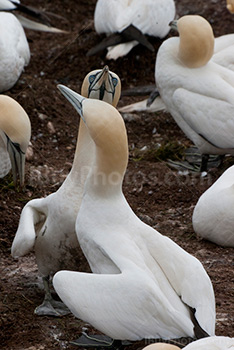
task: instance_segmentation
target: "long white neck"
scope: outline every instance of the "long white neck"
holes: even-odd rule
[[[78,137],[76,147],[72,168],[66,179],[64,183],[65,186],[70,185],[71,183],[80,188],[81,191],[83,191],[84,185],[87,178],[89,172],[92,167],[94,158],[95,150],[94,142],[91,138],[89,133],[84,123],[81,118],[79,126]]]

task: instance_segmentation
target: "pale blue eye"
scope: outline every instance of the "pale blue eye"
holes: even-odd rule
[[[93,81],[94,81],[96,76],[95,75],[91,75],[89,78],[89,83],[93,83]]]
[[[116,86],[118,82],[117,78],[112,78],[112,82],[114,86]]]

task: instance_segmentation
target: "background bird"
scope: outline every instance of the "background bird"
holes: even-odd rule
[[[116,59],[122,56],[127,55],[132,48],[140,43],[152,51],[154,50],[153,46],[149,42],[145,35],[149,35],[159,38],[165,37],[169,31],[169,22],[173,20],[175,16],[175,5],[173,0],[146,0],[143,2],[140,0],[97,0],[94,16],[94,21],[95,29],[98,34],[107,34],[107,38],[90,50],[89,49],[88,55],[92,55],[106,48],[109,50],[106,56],[107,59]]]
[[[20,104],[12,98],[4,95],[0,95],[0,177],[4,177],[12,168],[13,178],[15,186],[17,182],[17,174],[19,177],[20,184],[22,187],[24,183],[25,163],[25,154],[30,141],[31,133],[31,124],[29,118],[27,114]]]

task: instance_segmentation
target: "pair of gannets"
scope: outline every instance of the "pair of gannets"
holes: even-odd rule
[[[227,337],[221,336],[212,336],[195,341],[184,347],[183,350],[234,350],[234,338]],[[156,343],[149,345],[142,349],[145,350],[180,350],[180,348],[174,345],[163,343]]]
[[[76,222],[76,231],[79,242],[93,273],[85,273],[69,271],[58,271],[53,278],[53,283],[55,290],[74,315],[91,324],[100,331],[114,339],[121,340],[138,340],[144,338],[162,338],[167,339],[188,336],[192,337],[214,335],[215,327],[215,300],[211,282],[201,263],[194,257],[186,252],[169,238],[162,235],[151,227],[142,222],[133,212],[122,193],[122,184],[128,161],[128,146],[126,130],[122,117],[114,107],[102,101],[87,99],[64,86],[59,86],[60,90],[76,109],[83,119],[89,133],[95,144],[95,157],[92,169],[87,178],[83,198]]]
[[[79,247],[75,231],[75,223],[83,195],[83,189],[86,178],[92,164],[94,155],[94,148],[93,143],[82,120],[81,119],[80,123],[76,148],[72,169],[61,187],[54,193],[45,198],[30,200],[22,211],[18,229],[12,245],[12,255],[15,257],[21,257],[34,249],[39,272],[43,277],[43,281],[45,289],[45,302],[34,311],[41,316],[45,314],[57,316],[66,313],[61,304],[52,299],[49,288],[49,276],[61,269],[79,269],[79,263],[77,253]],[[119,78],[105,66],[102,70],[97,70],[90,72],[85,78],[81,90],[82,95],[88,97],[102,99],[116,106],[120,97],[121,85]]]
[[[145,34],[160,38],[162,38],[166,36],[170,29],[169,24],[175,17],[175,7],[174,0],[98,0],[96,6],[94,16],[94,21],[95,29],[98,34],[107,34],[109,37],[88,52],[88,55],[93,54],[108,47],[107,59],[116,59],[128,54],[133,47],[140,43],[147,47],[149,49],[153,50],[153,46],[148,41],[145,36]]]
[[[30,60],[30,51],[26,36],[23,27],[43,31],[59,33],[64,32],[56,28],[50,27],[46,25],[35,22],[24,17],[23,16],[6,12],[0,12],[0,92],[6,91],[13,87],[19,78],[25,66],[27,66]],[[8,11],[17,10],[17,2],[14,2],[6,0],[0,0],[0,11]]]
[[[5,95],[0,95],[0,178],[5,177],[12,167],[13,177],[15,185],[17,181],[17,174],[19,175],[20,185],[22,186],[24,182],[25,154],[30,140],[31,134],[31,124],[29,118],[27,114],[20,104],[10,97]]]
[[[234,215],[233,211],[234,203],[234,165],[224,172],[220,178],[207,190],[202,194],[195,207],[192,218],[194,230],[198,235],[219,245],[227,247],[234,247]]]

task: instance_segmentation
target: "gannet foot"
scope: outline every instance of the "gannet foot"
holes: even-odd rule
[[[39,316],[48,316],[61,317],[67,315],[71,313],[69,309],[67,308],[65,304],[59,301],[55,301],[54,299],[50,300],[44,300],[44,302],[34,310],[34,313]]]
[[[88,335],[87,333],[83,332],[82,336],[80,336],[77,340],[71,341],[71,344],[87,348],[104,348],[114,350],[120,350],[124,348],[126,346],[131,344],[130,342],[126,341],[115,340],[107,336],[98,334],[94,335]]]
[[[201,172],[206,171],[212,168],[221,166],[222,161],[222,157],[218,155],[209,155],[209,157],[204,157],[206,156],[201,155],[196,147],[191,147],[187,149],[186,148],[184,156],[184,160],[178,161],[168,160],[168,165],[178,170],[187,170],[193,172]]]

